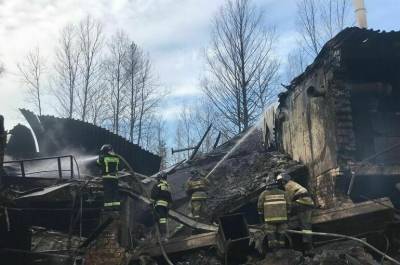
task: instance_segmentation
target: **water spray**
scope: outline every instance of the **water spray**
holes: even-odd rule
[[[258,122],[245,133],[236,143],[222,158],[213,168],[205,177],[205,179],[207,179],[214,173],[216,169],[220,167],[223,162],[232,155],[241,144],[257,129],[259,124],[261,120]]]

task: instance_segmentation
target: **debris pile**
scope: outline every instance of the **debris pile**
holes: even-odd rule
[[[296,265],[339,264],[400,264],[389,256],[399,257],[400,233],[397,205],[400,197],[399,142],[400,133],[399,120],[400,80],[397,74],[400,69],[398,47],[400,32],[385,33],[353,28],[343,31],[325,45],[313,64],[288,86],[288,90],[280,95],[274,130],[263,123],[264,130],[252,127],[206,154],[197,153],[200,142],[189,158],[157,175],[160,158],[100,128],[73,120],[42,116],[36,119],[31,112],[23,110],[43,150],[51,150],[53,157],[6,161],[9,170],[3,172],[4,141],[5,135],[0,116],[0,257],[10,264],[109,265],[132,264],[149,265],[158,264],[195,265],[199,264]],[[102,173],[94,171],[83,178],[74,164],[74,156],[62,154],[69,145],[80,148],[85,140],[92,157],[85,162],[95,163],[97,150],[103,144],[93,139],[114,140],[117,154],[120,150],[133,164],[122,171],[118,167],[120,160],[126,161],[110,149],[108,159],[103,159]],[[197,174],[208,180],[206,209],[201,217],[192,213],[194,196],[188,195],[185,185],[189,178]],[[260,213],[256,202],[263,191],[275,191],[280,188],[280,193],[270,194],[274,199],[262,204],[264,213],[279,199],[279,219]],[[290,208],[300,200],[316,207],[307,209],[310,228],[304,228],[304,216]],[[172,202],[150,198],[150,190],[156,185],[164,194],[172,195]],[[296,182],[296,193],[289,199],[289,192],[275,177],[281,172],[280,180]],[[284,223],[284,231],[279,231],[279,240],[273,240],[270,229],[277,220]],[[10,140],[15,153],[22,157],[24,152],[17,145],[22,143],[15,134]],[[82,142],[71,143],[79,130],[99,133],[96,138],[85,132]],[[25,166],[34,163],[38,169],[33,177]],[[164,226],[168,222],[168,229],[161,237],[156,224]],[[47,170],[48,163],[55,167],[54,176]],[[313,245],[303,239],[313,233]],[[29,132],[21,127],[17,131],[24,135]],[[46,129],[52,129],[51,137],[46,137]],[[272,142],[278,148],[269,150]],[[62,124],[62,130],[57,129],[57,123]],[[106,195],[113,198],[109,201],[105,200]],[[106,188],[106,178],[110,186]]]

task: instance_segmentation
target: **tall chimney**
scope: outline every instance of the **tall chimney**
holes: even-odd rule
[[[366,10],[364,2],[364,0],[353,0],[357,22],[359,28],[367,28],[367,23]]]

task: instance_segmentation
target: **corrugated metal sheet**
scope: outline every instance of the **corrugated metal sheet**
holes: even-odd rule
[[[105,129],[83,121],[65,118],[59,118],[51,116],[37,116],[29,110],[22,109],[20,110],[30,125],[36,136],[41,154],[50,156],[55,155],[59,155],[63,152],[67,152],[71,150],[78,150],[83,153],[92,154],[97,154],[100,148],[104,144],[112,144],[116,153],[122,155],[130,164],[136,172],[147,175],[155,174],[159,170],[161,158],[154,154],[143,149],[139,146],[130,142],[124,138]]]

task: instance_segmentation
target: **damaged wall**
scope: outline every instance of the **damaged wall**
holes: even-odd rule
[[[400,32],[379,32],[356,28],[347,28],[326,44],[315,60],[302,75],[293,80],[287,91],[280,95],[276,128],[276,136],[279,149],[287,153],[294,159],[303,162],[308,167],[311,177],[308,185],[315,192],[319,205],[323,207],[331,207],[346,198],[345,193],[349,184],[349,172],[353,170],[349,166],[400,142],[400,90],[399,85],[400,61]],[[372,162],[399,163],[399,149],[376,157]]]

